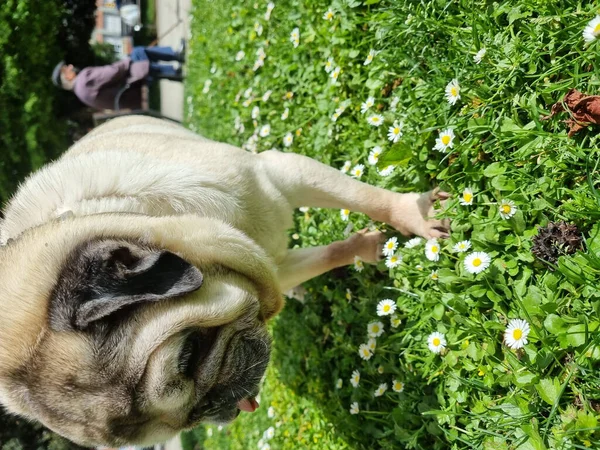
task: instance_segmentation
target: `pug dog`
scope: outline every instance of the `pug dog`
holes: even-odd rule
[[[210,141],[178,125],[152,118],[135,116],[113,120],[95,129],[57,160],[28,177],[6,207],[0,231],[0,401],[8,411],[39,422],[78,444],[88,446],[146,445],[164,441],[202,421],[227,423],[242,411],[253,412],[258,406],[255,397],[269,359],[271,342],[265,325],[283,306],[283,292],[334,268],[351,264],[356,255],[368,263],[379,260],[383,236],[380,232],[362,231],[342,241],[315,248],[287,249],[287,230],[291,227],[293,209],[302,206],[350,209],[390,225],[405,235],[417,234],[426,238],[448,237],[448,223],[433,217],[433,203],[449,196],[442,192],[400,194],[365,184],[305,156],[275,151],[252,154],[227,144]]]

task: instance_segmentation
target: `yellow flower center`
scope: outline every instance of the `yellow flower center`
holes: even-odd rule
[[[327,19],[332,19],[333,17],[333,13],[331,12],[327,12]]]
[[[600,23],[597,25],[596,25],[593,31],[594,35],[596,35],[600,33]]]
[[[452,96],[455,97],[458,95],[458,92],[456,87],[452,87],[450,90]]]
[[[438,247],[434,245],[434,246],[431,247],[431,252],[436,253],[440,250],[439,249]]]
[[[520,340],[523,334],[523,333],[521,329],[515,329],[513,332],[513,338],[516,340]]]
[[[377,333],[379,331],[379,327],[376,325],[375,324],[372,328],[373,333]]]
[[[472,200],[473,196],[474,195],[468,192],[464,192],[466,193],[463,193],[463,198],[465,201],[466,202],[470,202]]]
[[[399,382],[398,381],[395,385],[395,389],[398,390],[402,390],[403,386],[403,384]]]
[[[369,354],[369,350],[365,348],[364,350],[363,348],[363,355],[368,356]]]
[[[391,308],[389,304],[385,304],[387,305],[384,305],[383,310],[384,312],[388,312],[390,309]]]
[[[397,258],[396,256],[392,256],[390,259],[390,262],[393,263],[397,262]]]
[[[506,204],[504,206],[503,204],[501,208],[503,212],[503,213],[507,214],[511,212],[511,206]]]
[[[378,117],[374,117],[373,116],[372,121],[376,123],[379,122],[379,118]]]
[[[432,342],[435,347],[436,345],[436,347],[440,345],[441,344],[441,340],[437,337],[435,337]]]
[[[473,265],[473,266],[477,267],[481,265],[482,264],[482,260],[479,258],[475,258],[472,263]]]
[[[349,214],[349,210],[348,209],[344,209],[343,212],[344,215],[348,215]]]
[[[436,273],[435,273],[431,275],[431,278],[435,280],[439,279],[438,278],[438,274]]]
[[[373,58],[373,57],[370,53],[367,57],[367,61],[371,61]]]
[[[441,140],[444,145],[448,145],[449,144],[451,139],[449,135],[445,135],[441,137]]]
[[[388,249],[392,249],[394,248],[394,244],[395,243],[392,242],[388,243],[387,247]]]
[[[398,135],[400,133],[400,129],[399,127],[395,127],[393,130],[393,134]]]

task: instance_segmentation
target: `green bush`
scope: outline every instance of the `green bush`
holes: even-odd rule
[[[598,93],[598,41],[586,45],[581,33],[597,11],[592,4],[569,1],[447,1],[325,0],[277,2],[268,21],[265,2],[243,4],[215,0],[196,3],[189,66],[187,108],[189,127],[208,136],[259,152],[274,147],[307,155],[335,167],[365,165],[362,181],[400,192],[431,189],[435,184],[454,194],[442,216],[452,219],[452,238],[438,243],[442,253],[438,262],[425,258],[424,242],[407,249],[397,233],[402,264],[389,270],[383,262],[359,272],[351,268],[310,281],[304,306],[291,301],[273,325],[275,344],[273,367],[280,381],[268,377],[262,394],[274,402],[290,388],[297,397],[280,412],[294,415],[303,400],[310,401],[320,418],[343,442],[313,443],[310,448],[421,448],[548,449],[599,448],[600,364],[599,226],[597,127],[591,126],[570,139],[561,119],[540,120],[571,87],[590,94]],[[348,223],[337,210],[311,209],[297,215],[291,245],[312,246],[343,238],[350,223],[355,230],[374,225],[362,214],[350,213]],[[217,439],[205,440],[206,448],[241,448],[245,433],[251,449],[267,424],[264,410],[243,416]],[[576,253],[559,239],[537,242],[538,228],[562,221],[576,224],[585,240]],[[304,426],[277,418],[272,448],[288,448],[308,433]],[[502,342],[509,320],[524,319],[530,328],[527,345],[513,351]],[[377,339],[374,354],[367,362],[359,358],[358,347],[368,341],[367,324],[381,320],[386,331]],[[477,275],[465,269],[465,254],[485,251],[492,264]],[[386,297],[394,301],[401,324],[393,329],[390,318],[377,316],[377,304]],[[427,340],[432,332],[444,333],[447,345],[439,355],[429,350]],[[444,152],[433,150],[442,130],[454,130],[453,147]],[[453,78],[460,84],[460,99],[452,106],[444,95]],[[514,202],[516,213],[505,220],[498,210],[505,199]],[[388,130],[398,120],[403,134],[397,144],[387,140]],[[329,57],[341,70],[336,84],[324,68]],[[458,202],[468,187],[475,195],[471,207]],[[471,241],[469,253],[457,253],[452,249],[461,240]],[[375,166],[367,158],[376,145],[384,149]],[[385,126],[372,127],[365,118],[380,113]],[[362,375],[357,389],[348,382],[354,369]],[[365,115],[359,110],[370,95],[375,103]],[[403,393],[392,391],[393,379],[404,382]],[[299,28],[299,46],[293,47],[292,29]],[[258,137],[258,129],[269,123],[269,136]],[[557,260],[541,261],[536,255],[556,254]],[[374,395],[380,383],[388,383],[386,393]],[[369,64],[364,64],[370,49],[378,52]],[[487,50],[478,64],[473,58],[482,48]],[[358,415],[348,412],[354,401],[360,406]],[[379,174],[387,166],[394,166],[390,176]],[[323,19],[329,7],[333,13],[332,21]]]

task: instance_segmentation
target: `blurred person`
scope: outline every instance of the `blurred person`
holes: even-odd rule
[[[63,61],[59,62],[54,69],[51,79],[54,85],[65,90],[72,91],[84,104],[97,109],[115,109],[115,100],[118,94],[126,85],[130,85],[130,89],[122,93],[119,102],[118,108],[140,109],[141,105],[141,84],[158,79],[168,79],[178,81],[183,81],[181,65],[185,60],[185,43],[183,40],[180,49],[176,51],[170,47],[135,47],[129,57],[108,65],[87,67],[80,70],[71,64],[67,64]],[[179,62],[178,67],[163,62]]]

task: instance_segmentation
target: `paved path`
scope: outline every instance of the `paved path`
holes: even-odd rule
[[[157,34],[159,37],[159,45],[171,46],[177,49],[182,38],[188,39],[190,17],[190,13],[192,8],[192,0],[155,0],[156,4],[156,18]],[[162,114],[168,117],[179,120],[183,120],[184,102],[184,92],[182,83],[165,80],[160,80],[161,102],[161,110]]]

